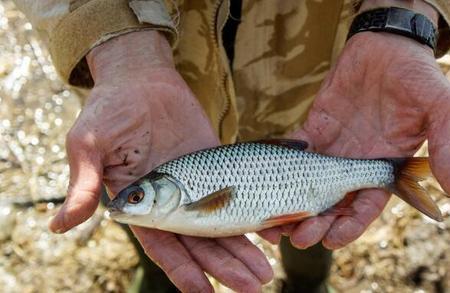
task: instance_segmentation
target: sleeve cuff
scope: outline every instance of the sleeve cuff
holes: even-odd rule
[[[440,13],[439,24],[438,23],[439,37],[436,52],[436,57],[441,57],[445,54],[450,50],[450,2],[447,0],[423,0],[431,5]]]
[[[91,0],[70,13],[65,17],[51,33],[50,37],[49,46],[50,53],[54,64],[58,72],[65,81],[75,86],[88,87],[93,87],[93,81],[88,69],[85,56],[91,49],[108,40],[123,34],[135,31],[149,29],[162,31],[167,35],[169,42],[173,45],[176,40],[176,29],[170,17],[167,13],[163,4],[159,1],[153,1],[103,0]]]

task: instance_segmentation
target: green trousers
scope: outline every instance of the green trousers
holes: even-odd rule
[[[331,264],[331,251],[325,249],[319,244],[305,250],[299,250],[292,246],[288,238],[283,237],[280,246],[282,258],[282,265],[285,271],[287,278],[283,280],[282,289],[282,293],[322,293],[327,292],[326,282]],[[127,225],[121,225],[130,237],[139,255],[141,272],[130,293],[160,293],[179,292],[170,281],[162,270],[149,259]]]

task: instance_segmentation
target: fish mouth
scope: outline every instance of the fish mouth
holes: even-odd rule
[[[112,200],[106,206],[109,212],[111,217],[117,216],[123,213],[122,210],[123,205],[124,207],[124,201],[119,198],[116,198]]]
[[[115,219],[120,217],[121,214],[122,216],[122,212],[117,210],[112,210],[108,209],[109,215],[109,217]]]
[[[121,210],[115,206],[115,205],[112,201],[107,205],[107,209],[109,218],[119,222],[121,222],[121,218],[122,219],[126,218],[126,214]]]

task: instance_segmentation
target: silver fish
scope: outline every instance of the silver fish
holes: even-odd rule
[[[328,211],[345,197],[347,193],[366,188],[383,188],[394,193],[433,219],[442,220],[441,214],[437,206],[418,183],[430,174],[427,158],[387,159],[374,160],[366,159],[353,159],[333,157],[305,151],[307,144],[301,141],[287,140],[270,140],[261,142],[241,143],[223,146],[196,152],[165,163],[123,190],[108,205],[111,217],[120,222],[159,229],[187,235],[209,237],[222,237],[258,231],[266,228],[298,221]],[[337,209],[337,213],[343,212]]]

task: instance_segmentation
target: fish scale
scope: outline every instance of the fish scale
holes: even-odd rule
[[[212,193],[229,187],[233,188],[232,198],[225,207],[211,212],[197,219],[204,224],[219,223],[225,223],[237,225],[244,222],[256,224],[275,216],[288,214],[301,211],[306,211],[312,214],[317,214],[331,207],[343,198],[347,192],[357,189],[372,187],[384,187],[394,181],[393,166],[389,162],[382,160],[360,160],[331,157],[270,144],[252,143],[242,143],[189,154],[178,159],[159,166],[155,171],[173,177],[183,185],[185,190],[185,197],[180,200],[185,205],[199,200]]]

